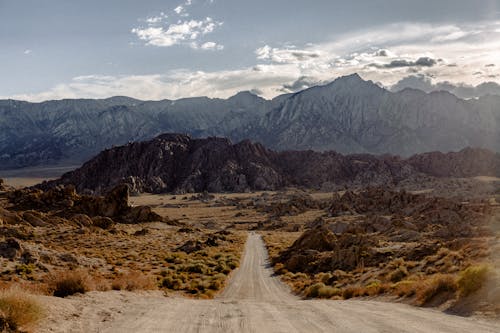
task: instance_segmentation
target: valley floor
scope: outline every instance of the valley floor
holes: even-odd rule
[[[176,297],[165,297],[159,292],[130,293],[121,291],[95,292],[63,299],[45,296],[40,296],[48,308],[49,314],[38,331],[45,332],[305,332],[499,332],[500,323],[496,322],[448,315],[432,309],[416,308],[409,305],[371,301],[350,300],[346,301],[318,300],[302,300],[292,295],[284,284],[275,276],[267,260],[267,252],[260,236],[250,232],[245,248],[240,268],[236,270],[224,292],[213,300],[199,300]]]

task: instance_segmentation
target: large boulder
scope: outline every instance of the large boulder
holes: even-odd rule
[[[0,225],[5,225],[3,224],[10,225],[14,225],[23,223],[23,218],[16,213],[0,207]]]
[[[21,256],[23,250],[22,246],[20,242],[14,238],[8,238],[0,243],[0,256],[11,260],[18,258]]]

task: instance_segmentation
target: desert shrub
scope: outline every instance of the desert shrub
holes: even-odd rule
[[[32,274],[35,269],[35,266],[32,264],[19,264],[15,266],[15,272],[20,275],[23,276],[27,276],[31,274]]]
[[[224,284],[223,280],[215,279],[211,281],[209,287],[207,287],[211,290],[216,291],[220,290],[223,286]]]
[[[125,290],[129,291],[140,290],[151,290],[156,289],[156,284],[153,278],[150,276],[137,271],[133,271],[124,274],[118,277],[112,282],[111,286],[113,290]]]
[[[217,291],[223,288],[226,277],[226,275],[220,273],[213,276],[209,286],[209,289],[214,290],[212,291]]]
[[[283,263],[276,263],[274,266],[274,272],[278,275],[283,275],[287,273],[288,272]]]
[[[43,316],[43,309],[34,298],[25,292],[16,288],[0,291],[0,328],[2,332],[10,330],[14,331],[22,329],[27,330],[33,327]]]
[[[209,289],[210,283],[209,281],[200,279],[194,279],[189,282],[189,287],[187,291],[188,292],[192,294],[202,293]]]
[[[225,274],[229,274],[231,271],[232,270],[228,267],[226,265],[224,262],[219,262],[215,268],[215,271]]]
[[[457,282],[459,292],[461,296],[466,296],[480,289],[484,284],[488,277],[489,267],[486,265],[477,265],[475,266],[471,266],[466,269],[460,273]]]
[[[327,286],[326,287],[324,283],[317,283],[307,288],[306,293],[305,292],[306,297],[317,298],[330,298],[334,296],[337,296],[341,294],[341,292],[338,288],[330,287],[332,286]]]
[[[339,296],[341,294],[341,290],[337,288],[329,286],[325,286],[325,287],[319,289],[318,292],[318,297],[321,298],[330,298],[335,296]]]
[[[344,288],[342,291],[342,297],[345,299],[349,299],[353,297],[358,296],[359,287],[356,287],[351,286]]]
[[[418,302],[422,305],[426,304],[431,300],[437,295],[443,292],[453,292],[457,290],[457,284],[453,275],[445,274],[437,274],[432,277],[421,282],[416,289],[416,298]]]
[[[203,274],[206,274],[208,269],[207,268],[205,264],[201,262],[195,262],[186,266],[185,269],[187,272]]]
[[[64,297],[78,293],[84,293],[90,290],[92,285],[92,281],[90,277],[86,271],[82,270],[75,270],[73,271],[67,271],[54,273],[48,276],[48,283],[49,289],[54,296],[59,297]]]
[[[183,283],[182,279],[176,276],[167,276],[161,280],[160,286],[164,288],[175,290],[178,290],[182,288]]]
[[[227,266],[231,269],[236,269],[239,265],[239,263],[237,259],[231,259],[226,262]]]
[[[406,297],[413,296],[416,292],[416,283],[415,281],[407,280],[403,280],[405,281],[400,281],[395,284],[394,284],[393,288],[394,292],[397,296],[401,297],[405,296]]]
[[[398,282],[405,278],[408,274],[407,268],[404,266],[399,266],[399,267],[395,269],[388,274],[388,277],[389,281],[394,282],[392,283]]]
[[[383,284],[379,281],[371,281],[365,288],[364,293],[369,295],[370,296],[379,295],[384,293],[390,288],[385,284]]]
[[[322,282],[326,284],[328,284],[332,279],[333,275],[330,273],[326,273],[322,272],[317,274],[316,274],[315,278],[316,278]]]
[[[320,288],[324,288],[326,284],[322,283],[316,283],[309,287],[306,292],[306,297],[309,297],[314,298],[318,297]]]

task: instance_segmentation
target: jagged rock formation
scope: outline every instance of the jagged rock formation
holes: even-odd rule
[[[274,190],[289,186],[298,186],[310,188],[318,188],[326,185],[335,186],[395,185],[402,181],[416,180],[426,172],[432,173],[432,159],[415,156],[407,160],[395,156],[351,155],[344,155],[334,152],[294,151],[274,152],[257,143],[253,143],[247,140],[236,144],[225,138],[194,139],[187,135],[175,134],[165,134],[149,141],[132,143],[104,151],[78,169],[62,176],[59,180],[43,183],[40,188],[49,188],[58,185],[74,184],[79,192],[91,191],[102,193],[119,184],[127,184],[133,192],[149,192],[153,193],[170,192],[240,192],[250,190]],[[468,175],[483,175],[500,176],[500,155],[482,150],[467,149],[454,155],[453,164],[440,163],[441,176],[454,176],[457,170],[467,170]],[[482,158],[489,161],[488,163],[470,163],[469,159]]]
[[[475,149],[467,148],[457,152],[444,153],[438,152],[432,152],[420,154],[411,157],[408,161],[415,169],[430,175],[440,177],[468,177],[480,175],[498,175],[498,170],[500,170],[499,155],[483,149]]]
[[[477,237],[491,236],[492,232],[487,225],[488,218],[492,215],[493,207],[484,202],[468,204],[442,198],[392,191],[382,188],[369,188],[358,193],[348,192],[332,200],[329,210],[335,218],[318,224],[305,231],[293,244],[274,259],[274,263],[282,263],[288,271],[314,273],[341,270],[349,271],[361,266],[382,268],[395,258],[402,258],[407,261],[419,261],[427,257],[427,261],[421,261],[426,265],[436,258],[429,257],[436,254],[441,248],[463,249],[472,256],[485,256],[481,249],[483,245],[479,242],[479,246],[471,240]],[[463,266],[467,265],[467,256],[456,262]],[[350,215],[348,219],[344,216],[347,210]]]
[[[354,74],[340,78],[327,85],[314,87],[292,94],[282,95],[268,101],[245,91],[228,99],[190,98],[176,100],[142,101],[124,97],[116,97],[100,100],[65,100],[36,103],[8,100],[0,100],[0,170],[38,164],[82,162],[103,149],[133,141],[150,139],[161,133],[170,132],[188,133],[197,137],[210,135],[225,136],[237,141],[248,139],[260,142],[273,149],[280,150],[293,149],[334,150],[344,154],[361,153],[388,153],[406,156],[422,152],[459,150],[468,146],[486,148],[495,151],[500,150],[500,96],[486,96],[476,100],[462,100],[447,92],[425,93],[419,90],[407,89],[396,93],[388,91]]]
[[[8,210],[0,207],[0,224],[18,224],[24,221],[33,226],[42,225],[47,223],[45,215],[55,213],[59,217],[71,220],[79,225],[88,226],[92,225],[107,229],[116,222],[125,223],[137,223],[157,221],[164,221],[163,217],[153,212],[150,206],[140,206],[132,207],[128,205],[129,192],[128,185],[118,185],[103,196],[78,195],[73,186],[59,187],[52,188],[45,191],[34,189],[15,190],[6,194],[11,206]],[[24,212],[20,215],[16,211]]]

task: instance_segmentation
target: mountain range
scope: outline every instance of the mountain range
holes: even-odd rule
[[[39,103],[11,100],[0,100],[0,169],[9,169],[36,165],[81,163],[104,149],[134,141],[146,140],[167,132],[186,133],[194,137],[225,136],[236,142],[246,139],[259,142],[274,150],[333,150],[345,154],[361,153],[382,154],[386,153],[408,156],[422,152],[459,150],[468,146],[485,148],[495,151],[500,151],[500,96],[490,95],[477,99],[463,100],[445,91],[428,93],[413,89],[391,92],[369,81],[365,81],[355,74],[339,78],[326,85],[312,87],[293,94],[280,95],[269,101],[249,92],[241,92],[227,99],[200,97],[175,100],[145,101],[119,96],[106,99],[81,99],[48,101]]]

